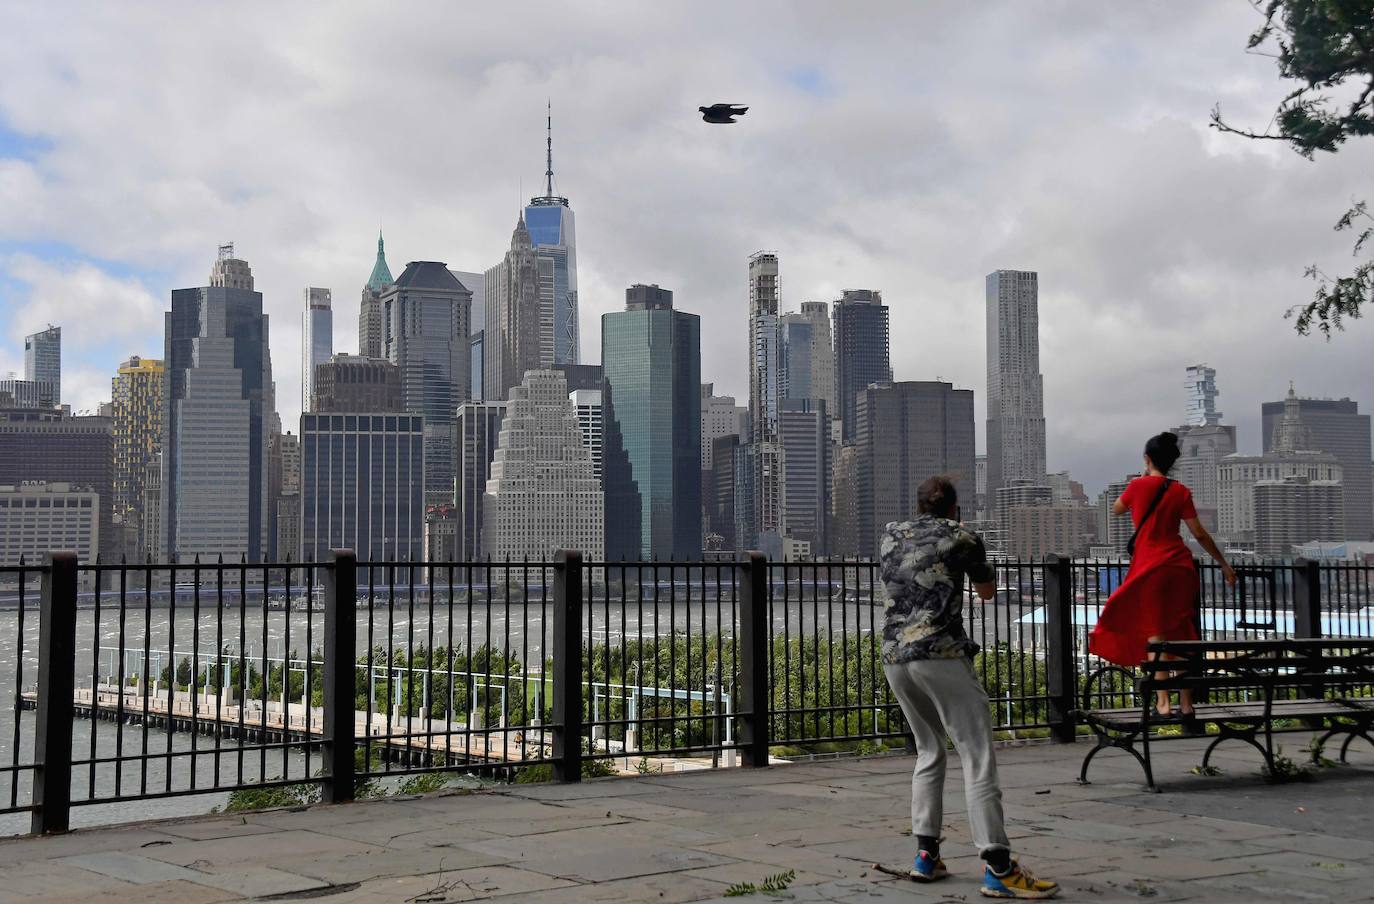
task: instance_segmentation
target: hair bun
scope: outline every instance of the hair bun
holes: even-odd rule
[[[1179,436],[1175,433],[1167,431],[1159,435],[1160,440],[1169,445],[1177,448],[1179,445]]]

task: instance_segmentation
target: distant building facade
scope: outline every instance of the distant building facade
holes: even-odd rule
[[[603,395],[601,389],[583,389],[570,391],[569,397],[576,411],[585,445],[592,456],[595,476],[601,481],[603,477]]]
[[[834,335],[834,362],[837,402],[842,428],[841,435],[844,443],[856,442],[857,437],[857,395],[874,383],[891,383],[888,309],[883,303],[881,292],[866,289],[844,290],[841,298],[833,303]]]
[[[457,407],[468,399],[469,353],[469,323],[472,295],[442,262],[412,261],[382,296],[386,358],[398,367],[404,408],[408,413],[422,416],[426,439],[425,462],[427,470],[424,483],[426,501],[432,504],[453,501],[452,423]]]
[[[779,439],[782,449],[784,516],[784,537],[806,544],[808,556],[826,556],[830,549],[830,517],[833,473],[830,417],[823,398],[783,399],[780,406]]]
[[[426,435],[422,416],[407,414],[343,414],[306,413],[301,417],[301,547],[304,561],[327,561],[332,548],[352,548],[360,561],[421,561],[423,554],[425,506],[423,477]]]
[[[373,269],[362,291],[359,320],[359,356],[371,358],[385,358],[385,323],[382,304],[382,294],[394,281],[385,257],[383,237],[379,231],[376,257]]]
[[[701,387],[701,464],[704,471],[712,468],[714,443],[717,438],[732,435],[743,438],[747,436],[749,412],[747,407],[736,404],[733,396],[714,396],[714,384],[704,383]]]
[[[458,558],[463,561],[477,561],[483,557],[482,533],[484,522],[483,506],[492,463],[499,441],[500,431],[506,408],[506,402],[466,402],[458,410],[454,425],[456,504],[458,523],[456,527],[455,546]]]
[[[840,554],[872,558],[877,554],[878,537],[888,522],[906,520],[916,512],[917,488],[931,475],[946,474],[965,495],[972,498],[974,478],[974,393],[970,390],[960,390],[945,382],[902,382],[870,386],[857,394],[858,429],[856,434],[857,458],[855,465],[855,550],[839,550]]]
[[[1253,486],[1255,535],[1255,552],[1260,556],[1287,557],[1294,555],[1294,547],[1310,543],[1339,542],[1343,540],[1345,509],[1343,484],[1335,480],[1314,480],[1301,476],[1289,476],[1284,478],[1260,480]]]
[[[212,269],[209,287],[173,290],[171,309],[165,316],[166,420],[164,424],[162,493],[164,541],[161,552],[180,559],[247,556],[248,562],[261,562],[269,551],[271,521],[268,464],[270,420],[275,411],[267,316],[247,262],[234,256],[233,245],[225,245]]]
[[[108,418],[70,415],[61,410],[10,410],[0,411],[0,485],[20,487],[27,482],[66,484],[73,489],[94,491],[99,497],[98,522],[99,552],[106,561],[117,559],[120,541],[112,527],[113,473],[114,456],[112,423]]]
[[[0,407],[7,407],[43,410],[50,410],[58,407],[57,389],[51,382],[14,379],[0,380],[0,397],[5,397],[5,404]]]
[[[328,361],[317,365],[311,412],[399,412],[405,410],[399,368],[388,360],[347,355],[335,355]]]
[[[163,440],[163,423],[165,407],[165,369],[163,361],[132,356],[120,365],[112,382],[113,481],[112,516],[132,527],[133,548],[126,542],[124,552],[133,560],[141,561],[157,553],[157,537],[144,536],[141,526],[144,520],[145,482],[149,468]]]
[[[61,327],[50,326],[46,329],[24,337],[24,368],[25,380],[37,383],[45,383],[50,385],[53,399],[51,407],[55,407],[61,404]]]
[[[0,565],[11,566],[24,562],[29,565],[43,564],[50,552],[57,550],[74,550],[81,563],[93,563],[100,549],[101,498],[94,490],[76,488],[65,482],[28,481],[17,485],[0,484]]]
[[[987,399],[988,500],[996,506],[996,489],[1017,480],[1042,481],[1046,473],[1046,439],[1043,400],[1043,379],[1040,373],[1038,315],[1038,274],[1031,271],[997,270],[986,277]]]
[[[606,515],[606,553],[611,560],[649,561],[696,559],[702,551],[700,431],[700,317],[673,308],[672,293],[657,286],[635,285],[626,290],[626,310],[602,315],[604,470]]]
[[[601,489],[568,396],[566,380],[560,372],[549,370],[530,370],[520,385],[511,389],[483,505],[483,552],[494,559],[548,561],[561,548],[580,549],[586,558],[596,562],[604,557],[604,517]]]
[[[328,288],[309,287],[304,290],[304,309],[302,323],[302,412],[314,411],[313,401],[316,367],[328,361],[333,354],[333,338],[331,293]]]
[[[1345,509],[1344,539],[1362,541],[1374,538],[1374,467],[1371,463],[1371,416],[1360,413],[1358,402],[1350,399],[1321,399],[1297,396],[1290,386],[1289,399],[1262,403],[1263,450],[1267,453],[1275,449],[1275,429],[1282,420],[1286,409],[1296,403],[1296,409],[1309,433],[1311,448],[1333,455],[1342,466]]]
[[[550,368],[555,364],[555,278],[553,257],[536,253],[522,213],[512,236],[511,245],[502,262],[485,272],[484,364],[483,395],[487,400],[505,400],[512,387],[522,382],[525,371]]]

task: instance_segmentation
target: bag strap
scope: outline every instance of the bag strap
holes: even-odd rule
[[[1165,477],[1163,483],[1152,500],[1141,520],[1137,525],[1127,544],[1128,553],[1133,551],[1136,541],[1142,529],[1153,514],[1172,483],[1172,478]]]

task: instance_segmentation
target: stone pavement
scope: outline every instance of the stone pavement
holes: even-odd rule
[[[810,902],[976,901],[980,864],[970,846],[958,769],[951,767],[946,800],[946,859],[955,876],[931,887],[874,872],[872,861],[904,865],[913,853],[908,821],[909,757],[878,757],[811,764],[596,780],[572,786],[503,786],[493,790],[140,824],[0,842],[0,901],[208,904],[225,901],[320,901],[330,904],[431,904],[492,899],[506,903],[722,901],[729,886],[794,869],[790,889],[771,899]],[[1064,901],[1374,901],[1374,751],[1352,749],[1352,766],[1322,770],[1311,782],[1272,786],[1258,779],[1258,755],[1238,743],[1219,748],[1220,777],[1190,776],[1204,742],[1186,741],[1157,746],[1157,771],[1166,793],[1143,794],[1135,761],[1115,751],[1095,761],[1092,786],[1072,781],[1087,744],[1009,746],[999,751],[1010,834],[1018,854],[1038,873],[1061,881]],[[1290,737],[1283,746],[1299,751],[1307,738]]]

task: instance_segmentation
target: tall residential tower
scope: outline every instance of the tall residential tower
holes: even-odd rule
[[[995,508],[997,490],[1016,481],[1042,482],[1046,474],[1046,435],[1043,404],[1043,381],[1039,365],[1038,273],[1030,271],[998,270],[986,277],[987,407],[988,503]]]
[[[304,308],[302,326],[302,412],[312,411],[317,366],[329,361],[333,353],[333,340],[331,294],[328,288],[309,287],[304,290]]]

